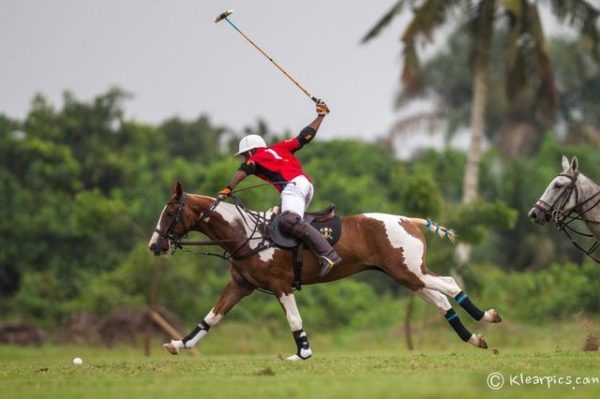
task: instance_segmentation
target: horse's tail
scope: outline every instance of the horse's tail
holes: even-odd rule
[[[422,225],[429,229],[432,232],[440,237],[444,238],[448,238],[450,241],[454,242],[456,239],[456,235],[454,231],[438,224],[429,219],[413,218],[409,218],[410,222],[418,225]]]

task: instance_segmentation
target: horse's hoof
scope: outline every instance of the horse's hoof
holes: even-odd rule
[[[166,349],[167,351],[173,355],[177,355],[179,354],[179,350],[177,346],[176,346],[171,342],[170,342],[162,345],[162,347]]]
[[[488,347],[487,343],[483,335],[481,334],[473,334],[469,340],[468,341],[468,342],[476,347],[484,349],[487,349]]]
[[[502,319],[498,313],[495,309],[490,309],[486,311],[485,310],[484,316],[482,320],[487,322],[494,323],[498,323],[502,321]]]

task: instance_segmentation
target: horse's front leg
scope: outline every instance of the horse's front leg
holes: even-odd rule
[[[309,344],[306,332],[303,329],[303,323],[297,307],[294,295],[291,293],[288,294],[282,293],[278,295],[276,294],[278,300],[284,310],[297,347],[297,351],[296,354],[290,356],[286,359],[293,361],[306,360],[312,356],[312,351]]]
[[[171,342],[163,344],[163,347],[168,350],[171,354],[177,355],[180,349],[191,349],[208,333],[209,329],[219,323],[225,314],[235,306],[240,300],[254,291],[254,287],[242,281],[237,281],[233,277],[225,288],[223,293],[214,307],[200,323],[187,335],[181,340],[171,340]]]

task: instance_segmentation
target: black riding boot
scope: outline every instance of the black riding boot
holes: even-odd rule
[[[310,225],[306,224],[308,228],[306,230],[304,237],[302,237],[303,242],[308,245],[311,250],[316,253],[321,267],[319,277],[323,277],[336,265],[340,263],[342,259],[320,232]]]
[[[325,276],[334,266],[340,263],[342,259],[324,237],[315,228],[301,220],[300,216],[293,212],[287,211],[282,213],[280,221],[280,227],[283,232],[292,235],[301,240],[317,255],[321,269],[319,275],[321,277]]]

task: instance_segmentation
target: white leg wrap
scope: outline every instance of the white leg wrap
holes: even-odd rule
[[[223,317],[223,314],[215,314],[214,309],[210,309],[212,310],[207,314],[205,318],[197,327],[198,331],[190,338],[185,342],[184,347],[188,349],[192,348],[203,338],[207,335],[208,329],[214,326],[220,322]]]
[[[185,348],[189,349],[194,347],[207,333],[207,331],[205,330],[200,330],[192,339],[188,340],[185,344]]]

